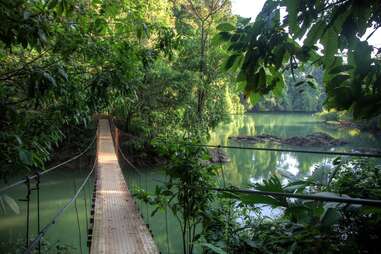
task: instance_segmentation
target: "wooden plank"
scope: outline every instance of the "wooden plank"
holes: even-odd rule
[[[97,148],[98,162],[97,175],[96,198],[94,212],[94,223],[90,253],[124,254],[129,253],[133,254],[154,253],[159,253],[158,249],[149,231],[135,206],[133,199],[128,189],[117,159],[112,139],[108,120],[104,119],[100,119],[98,124],[99,132]]]

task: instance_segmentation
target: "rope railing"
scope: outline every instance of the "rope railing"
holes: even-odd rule
[[[139,176],[143,176],[143,175],[137,167],[126,157],[122,151],[120,146],[119,145],[117,146],[119,153],[126,162],[126,163],[130,165]]]
[[[113,141],[114,145],[117,147],[118,151],[122,156],[122,157],[126,162],[128,164],[133,168],[138,175],[142,176],[142,175],[139,171],[137,167],[125,156],[121,149],[120,145],[116,142],[115,137],[113,131],[113,129],[117,129],[119,130],[114,123],[112,119],[108,121],[110,125],[111,134]]]
[[[41,176],[49,173],[71,162],[82,158],[93,146],[96,140],[98,135],[96,133],[90,143],[82,151],[70,158],[64,161],[45,170],[36,171],[33,175],[29,175],[22,179],[0,189],[0,194],[1,194],[19,185],[26,184],[27,191],[25,199],[20,199],[18,200],[26,202],[26,232],[25,253],[30,253],[35,250],[39,253],[41,253],[41,240],[43,236],[51,225],[48,225],[41,229],[40,214],[40,192]],[[36,191],[37,215],[37,238],[30,244],[29,238],[30,236],[30,207],[31,197],[32,191]],[[59,212],[54,218],[51,224],[54,224],[55,222],[70,205],[73,201],[73,198],[66,206],[62,208]],[[78,193],[82,190],[89,178],[91,174],[89,174],[86,179],[83,185],[79,188],[79,192],[74,196],[74,201],[78,197]],[[96,164],[96,160],[95,161],[91,173],[93,172]],[[35,180],[35,186],[32,185],[32,180]],[[85,208],[87,215],[87,205]]]
[[[381,158],[381,154],[354,152],[342,152],[326,151],[308,150],[298,149],[276,148],[270,148],[252,147],[242,146],[220,145],[199,144],[195,144],[183,142],[184,143],[166,143],[169,145],[182,145],[198,147],[217,148],[233,149],[248,150],[260,151],[277,152],[289,152],[298,153],[315,154],[319,154],[337,156],[345,156],[360,157],[377,158]],[[110,121],[114,127],[116,126],[113,120],[111,119]]]
[[[344,203],[351,204],[355,204],[368,206],[375,207],[381,207],[381,200],[370,199],[358,198],[343,197],[337,196],[339,197],[333,197],[325,196],[317,194],[303,194],[295,193],[281,192],[261,191],[249,189],[245,189],[239,188],[232,186],[232,188],[207,188],[208,191],[224,192],[235,193],[239,193],[253,195],[271,196],[275,197],[296,198],[296,199],[309,200],[328,202]],[[166,183],[157,179],[151,178],[151,180],[157,182]]]
[[[239,193],[243,194],[256,195],[271,196],[276,197],[295,198],[305,200],[310,200],[328,202],[355,204],[376,207],[381,207],[381,200],[367,199],[360,198],[340,197],[333,197],[325,196],[317,194],[307,194],[291,193],[279,192],[263,191],[247,189],[233,188],[213,188],[209,190],[220,192]]]
[[[79,158],[85,154],[91,148],[95,141],[97,136],[95,135],[90,143],[83,151],[67,160],[49,168],[45,170],[38,172],[40,178],[41,176],[51,172],[58,168],[71,162]],[[25,178],[14,183],[4,187],[0,189],[0,194],[9,190],[19,185],[26,183],[28,180]],[[34,179],[37,178],[37,174],[32,174],[34,175],[28,176],[29,181]]]
[[[52,220],[41,229],[39,233],[29,245],[29,246],[24,253],[25,254],[29,254],[33,252],[37,247],[42,239],[46,234],[52,225],[54,225],[62,215],[68,207],[70,207],[76,200],[88,182],[96,167],[97,163],[97,159],[95,159],[91,170],[82,183],[78,189],[75,194],[54,216]]]
[[[272,148],[249,147],[239,146],[214,145],[199,144],[183,143],[176,145],[182,145],[198,147],[217,148],[235,149],[246,150],[264,151],[275,152],[285,152],[300,153],[315,154],[319,154],[337,156],[343,156],[362,157],[377,158],[381,158],[381,154],[359,153],[355,152],[349,153],[351,152],[338,152],[322,151],[310,150],[294,149]]]
[[[221,162],[220,154],[218,154],[223,178],[223,186],[219,188],[205,188],[206,191],[230,194],[228,197],[234,202],[233,200],[235,197],[240,198],[237,195],[241,194],[253,196],[258,195],[271,197],[275,198],[280,197],[290,199],[305,200],[325,202],[329,202],[346,205],[359,205],[381,208],[381,200],[362,198],[353,198],[344,195],[334,194],[315,193],[307,194],[297,193],[281,192],[263,191],[252,189],[248,189],[231,186],[227,186],[225,183],[225,179],[223,165]],[[202,145],[185,143],[175,145],[184,145],[201,147],[223,149],[223,148],[230,149],[237,149],[274,152],[288,152],[314,154],[319,154],[335,156],[347,156],[373,158],[381,158],[381,154],[358,153],[350,152],[316,151],[310,150],[292,149],[248,147],[233,146],[213,145]],[[131,180],[141,181],[142,177],[145,177],[145,189],[142,182],[137,184],[148,192],[147,185],[147,177],[154,182],[160,182],[161,185],[166,183],[162,181],[159,181],[146,173],[141,171],[141,168],[135,166],[122,150],[119,142],[115,142],[115,137],[112,135],[116,149],[119,153],[120,157],[126,163],[128,167],[132,168],[137,175],[134,177],[132,173]],[[170,252],[168,230],[166,227],[167,235],[166,242],[168,254]],[[165,210],[164,219],[167,227],[168,227],[168,215],[167,210]],[[226,213],[227,220],[230,220],[230,208]],[[147,206],[147,219],[149,224],[148,215],[148,203]],[[148,167],[153,168],[151,164],[148,161]],[[230,228],[226,228],[227,234]],[[228,242],[229,240],[228,234],[226,235]],[[114,124],[111,119],[110,124]],[[114,125],[111,127],[116,128]]]
[[[381,200],[367,199],[360,198],[340,197],[330,197],[317,194],[302,194],[296,193],[278,192],[262,191],[247,189],[241,189],[236,187],[228,188],[213,188],[208,190],[212,191],[223,192],[237,193],[241,193],[255,195],[264,195],[278,197],[294,198],[306,200],[312,200],[328,202],[333,202],[364,205],[368,206],[381,207]],[[182,145],[187,145],[200,147],[221,148],[226,148],[249,149],[255,150],[274,151],[300,152],[313,153],[321,153],[334,155],[361,156],[365,155],[354,153],[326,152],[310,151],[299,150],[283,149],[260,148],[240,147],[229,146],[211,145],[201,145],[185,143]],[[120,146],[118,144],[118,149],[123,159],[141,176],[143,175],[136,166],[129,161],[121,150]],[[371,157],[381,157],[381,155],[371,155]],[[150,180],[157,181],[156,179],[152,179]]]

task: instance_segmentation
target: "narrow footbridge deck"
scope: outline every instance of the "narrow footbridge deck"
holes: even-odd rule
[[[129,191],[118,162],[110,130],[109,122],[105,119],[100,119],[98,126],[99,132],[98,136],[97,151],[98,161],[96,191],[96,195],[94,211],[94,224],[91,245],[91,253],[124,254],[129,253],[133,254],[148,253],[159,253],[158,249],[149,231],[139,213],[135,205],[132,197]]]

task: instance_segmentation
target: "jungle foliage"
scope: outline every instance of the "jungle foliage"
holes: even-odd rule
[[[236,192],[238,186],[225,186],[224,181],[217,180],[224,177],[222,165],[208,163],[209,155],[203,147],[170,145],[156,144],[161,153],[172,158],[169,166],[164,167],[168,178],[166,183],[156,187],[155,193],[148,193],[140,189],[135,192],[136,197],[155,207],[154,214],[160,210],[169,209],[176,217],[181,228],[184,249],[182,253],[198,253],[194,246],[201,246],[204,253],[367,253],[378,253],[381,224],[381,210],[377,208],[350,204],[305,200],[267,195],[245,194]],[[333,164],[325,162],[316,165],[311,175],[303,178],[297,177],[287,172],[274,170],[274,174],[267,180],[246,187],[252,189],[271,192],[308,194],[330,197],[344,197],[380,199],[381,173],[379,166],[374,160],[339,158],[334,159]],[[268,216],[268,210],[275,211],[276,215]],[[216,187],[224,187],[225,191],[216,191]]]
[[[0,179],[4,180],[13,173],[44,168],[52,156],[54,150],[68,140],[73,128],[88,129],[95,113],[109,113],[132,138],[132,151],[143,152],[150,146],[170,163],[166,169],[169,180],[164,186],[157,187],[154,196],[139,190],[136,195],[161,209],[167,206],[178,219],[182,234],[184,253],[193,254],[198,245],[206,253],[320,253],[375,253],[380,234],[380,210],[357,206],[344,206],[335,203],[305,202],[269,196],[250,196],[210,192],[220,182],[216,181],[219,166],[208,163],[208,151],[199,147],[174,145],[185,141],[194,144],[207,143],[210,130],[220,123],[226,113],[241,113],[243,109],[239,95],[240,92],[259,108],[277,110],[321,110],[323,106],[340,110],[350,110],[356,118],[367,118],[380,114],[381,79],[380,50],[368,44],[364,35],[369,27],[376,30],[380,27],[381,1],[337,0],[268,0],[255,22],[232,15],[230,0],[142,0],[130,1],[108,0],[16,0],[12,1],[0,0]],[[345,161],[337,159],[333,168],[318,167],[308,179],[290,179],[286,184],[276,176],[249,188],[282,192],[317,193],[336,196],[340,194],[356,197],[380,198],[380,176],[378,167],[366,161]],[[263,217],[258,206],[264,204],[284,211],[277,219]],[[287,9],[287,16],[281,17],[281,8]]]
[[[215,27],[221,19],[231,19],[226,1],[220,2],[217,8],[207,15],[202,33],[199,28],[198,16],[209,7],[195,4],[192,9],[187,1],[172,3],[165,1],[125,1],[18,0],[0,2],[0,19],[2,25],[0,29],[0,113],[1,179],[13,172],[44,167],[52,152],[66,136],[65,131],[74,126],[85,129],[94,113],[109,112],[125,122],[126,129],[137,129],[147,141],[160,134],[166,135],[186,129],[194,130],[194,135],[205,134],[209,128],[217,124],[227,108],[241,111],[238,96],[234,94],[233,78],[225,75],[220,66],[227,53],[220,47],[210,47],[210,34],[216,32]]]
[[[249,227],[244,245],[255,253],[269,253],[273,252],[284,253],[317,253],[321,252],[330,253],[377,253],[380,230],[381,214],[379,209],[358,205],[341,204],[332,202],[306,201],[267,196],[267,197],[251,195],[234,196],[246,205],[257,207],[259,203],[275,208],[282,209],[281,215],[276,218],[269,218],[259,215],[254,222],[251,218],[245,222]],[[316,166],[311,176],[304,179],[297,179],[292,174],[282,175],[289,179],[287,184],[281,183],[279,176],[275,175],[259,184],[255,184],[254,188],[260,190],[278,192],[317,194],[329,197],[343,196],[380,199],[379,189],[380,183],[380,170],[374,161],[364,160],[351,160],[340,158],[336,158],[333,163],[333,167],[323,164]]]
[[[323,71],[320,67],[310,66],[306,64],[303,68],[298,68],[291,73],[288,69],[284,73],[284,77],[285,81],[283,89],[279,95],[276,95],[272,90],[269,94],[262,96],[253,106],[251,103],[246,107],[252,106],[251,111],[271,111],[304,112],[320,112],[325,108],[324,103],[326,95],[323,83]],[[309,84],[305,81],[306,77],[313,77],[314,81]]]
[[[380,26],[381,5],[379,0],[366,1],[350,0],[336,0],[332,1],[318,0],[305,1],[301,0],[268,0],[264,7],[253,23],[248,19],[239,19],[236,26],[226,23],[219,25],[220,32],[219,37],[222,41],[226,41],[231,54],[226,63],[226,68],[238,72],[237,81],[241,82],[242,91],[254,103],[258,101],[260,97],[267,94],[271,91],[276,95],[280,96],[282,90],[285,86],[284,71],[289,69],[292,74],[298,66],[308,63],[323,67],[325,89],[328,95],[325,104],[328,108],[335,108],[339,110],[351,110],[355,118],[367,118],[380,114],[380,48],[369,45],[367,41]],[[315,86],[313,76],[305,76],[305,83],[311,86]],[[287,15],[280,15],[283,9],[287,10]]]

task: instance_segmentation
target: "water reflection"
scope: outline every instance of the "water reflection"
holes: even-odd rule
[[[381,148],[381,144],[373,134],[360,132],[358,129],[339,129],[328,126],[321,122],[311,114],[257,113],[256,114],[236,115],[230,116],[225,122],[221,123],[211,135],[210,144],[217,145],[233,145],[244,146],[245,144],[235,142],[229,139],[228,136],[269,134],[284,138],[295,136],[304,136],[316,132],[321,132],[326,133],[337,139],[341,139],[349,143],[345,146],[328,148],[326,147],[322,150],[341,151],[352,151],[355,149]],[[273,152],[231,149],[224,149],[232,160],[224,166],[225,175],[230,184],[237,186],[245,186],[262,180],[267,178],[273,173],[277,171],[286,171],[298,177],[302,177],[308,175],[318,163],[330,163],[334,156],[315,154],[309,154],[285,152]],[[255,147],[269,147],[269,145],[263,144],[256,144]],[[301,147],[305,149],[317,150],[320,148],[311,148]],[[270,147],[275,148],[280,146],[273,145]]]

